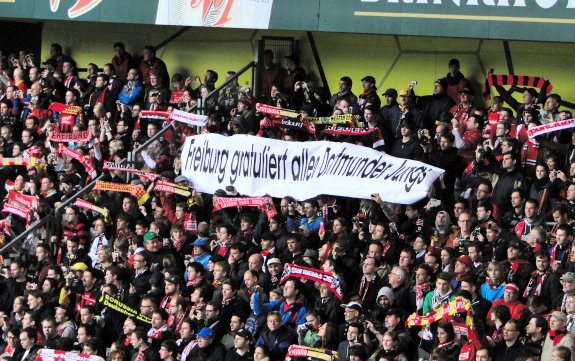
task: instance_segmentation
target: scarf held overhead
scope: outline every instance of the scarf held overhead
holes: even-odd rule
[[[129,193],[137,199],[139,205],[143,205],[149,197],[148,193],[142,188],[138,186],[130,184],[124,184],[109,182],[101,181],[97,180],[95,185],[94,190],[101,191],[108,191],[125,193]]]
[[[495,85],[500,86],[506,85],[534,87],[542,89],[546,86],[547,92],[549,93],[552,91],[553,87],[550,82],[541,77],[518,75],[502,75],[488,74],[483,88],[483,96],[486,100],[491,98],[490,86],[491,87]]]
[[[86,142],[90,141],[91,136],[89,131],[75,131],[77,132],[66,133],[56,132],[51,136],[49,140],[56,142]]]
[[[59,152],[63,155],[67,156],[78,161],[85,167],[90,179],[97,177],[97,173],[92,161],[88,156],[82,155],[78,153],[66,146],[61,144],[59,148]]]
[[[308,279],[312,281],[327,285],[337,298],[341,300],[343,295],[340,287],[339,280],[330,273],[320,270],[297,265],[293,264],[287,264],[284,269],[280,283],[281,285],[291,277]]]
[[[109,221],[109,212],[106,208],[99,207],[89,202],[79,198],[76,200],[74,204],[79,208],[87,210],[91,210],[96,212],[104,216],[104,219],[107,224]]]
[[[471,302],[459,296],[453,300],[446,304],[438,308],[426,316],[420,316],[416,312],[409,316],[406,322],[406,326],[423,326],[440,320],[447,316],[451,316],[460,313],[467,312],[466,324],[471,328],[473,325],[473,320],[470,314]]]
[[[213,212],[215,212],[225,208],[236,207],[264,207],[264,212],[265,210],[268,220],[277,214],[275,207],[268,198],[262,197],[257,198],[239,197],[235,198],[229,197],[217,197],[213,208]]]
[[[118,163],[108,162],[104,162],[103,169],[104,170],[122,171],[131,173],[145,178],[151,181],[155,181],[159,176],[158,174],[140,171],[132,168],[127,165],[125,165]]]
[[[24,195],[11,189],[8,194],[8,200],[17,205],[27,209],[36,209],[36,208],[38,204],[38,196]]]

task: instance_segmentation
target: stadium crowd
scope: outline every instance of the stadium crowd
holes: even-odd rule
[[[169,75],[165,63],[156,56],[154,47],[146,45],[140,58],[133,57],[117,42],[111,62],[104,65],[88,64],[85,78],[78,75],[76,62],[54,43],[45,63],[27,52],[0,53],[0,196],[3,200],[2,245],[65,201],[99,175],[118,189],[96,190],[84,197],[89,207],[76,203],[66,208],[57,235],[42,227],[25,240],[17,257],[5,255],[0,284],[0,360],[7,361],[48,360],[46,349],[83,354],[114,361],[281,360],[300,357],[287,351],[299,344],[311,359],[352,361],[423,360],[575,360],[575,249],[573,243],[575,215],[575,133],[569,128],[534,135],[528,130],[572,118],[545,78],[537,87],[517,83],[508,91],[502,82],[493,84],[498,93],[484,109],[456,59],[449,60],[447,76],[436,80],[430,95],[416,95],[416,83],[379,93],[374,76],[361,78],[362,94],[354,95],[350,77],[342,76],[335,95],[309,82],[296,54],[287,56],[287,70],[279,66],[271,50],[264,51],[259,95],[233,81],[214,96],[207,97],[221,79],[215,70],[207,70],[204,76]],[[398,157],[427,163],[445,170],[422,201],[407,206],[383,201],[377,193],[370,199],[356,199],[320,194],[315,199],[271,198],[261,208],[237,207],[212,210],[218,198],[242,197],[232,185],[208,195],[197,191],[181,171],[180,150],[186,137],[200,133],[243,134],[300,142],[320,140],[358,144]],[[299,112],[298,123],[310,118],[352,114],[348,127],[300,127],[274,122],[271,116],[257,112],[256,102]],[[140,116],[141,111],[197,110],[198,105],[209,118],[202,129]],[[164,127],[171,128],[139,153],[132,168],[138,170],[127,187],[125,170],[104,168],[107,162],[118,164]],[[295,276],[286,270],[309,267],[336,280],[330,284]],[[171,191],[155,191],[157,181],[165,182]]]

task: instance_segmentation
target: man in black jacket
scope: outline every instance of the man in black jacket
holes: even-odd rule
[[[262,332],[255,346],[265,345],[270,351],[270,360],[275,361],[280,360],[284,360],[290,345],[297,344],[298,335],[295,331],[287,327],[282,325],[282,321],[280,313],[276,311],[272,311],[267,316],[267,331]]]
[[[40,346],[36,344],[37,342],[37,333],[36,329],[32,327],[28,327],[23,330],[20,334],[20,343],[24,351],[19,355],[15,359],[15,361],[34,361],[40,348]]]
[[[455,103],[450,96],[446,95],[447,83],[447,79],[444,78],[435,80],[433,94],[419,97],[417,103],[422,115],[424,128],[431,129],[434,127],[435,121],[439,119],[442,113],[447,112]]]
[[[252,338],[250,332],[244,328],[240,328],[236,333],[234,341],[234,345],[232,349],[227,352],[226,356],[225,361],[248,361],[253,360],[253,353],[251,349]]]
[[[424,154],[423,157],[423,161],[429,164],[445,170],[444,178],[446,189],[450,190],[453,189],[457,175],[457,166],[459,163],[459,158],[457,150],[453,145],[454,143],[454,137],[452,133],[447,132],[439,135],[439,140],[437,145],[431,144],[422,144]]]
[[[26,281],[24,262],[18,259],[11,262],[10,269],[6,269],[6,272],[0,280],[0,289],[3,289],[0,293],[0,311],[5,311],[8,315],[11,311],[13,302],[15,297],[23,294],[26,286]]]
[[[146,254],[142,252],[135,255],[133,261],[134,265],[134,269],[131,276],[131,286],[129,292],[129,305],[132,307],[136,307],[139,305],[140,297],[144,295],[148,291],[150,287],[150,283],[149,282],[151,275],[148,264],[149,260]]]

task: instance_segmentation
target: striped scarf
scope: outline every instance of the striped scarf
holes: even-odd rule
[[[487,100],[491,98],[490,86],[491,87],[495,85],[500,86],[506,85],[534,87],[542,89],[546,86],[548,94],[552,91],[553,87],[550,82],[541,77],[518,75],[502,75],[488,74],[483,88],[483,97]]]

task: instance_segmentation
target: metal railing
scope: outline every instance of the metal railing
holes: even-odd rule
[[[18,248],[29,236],[47,224],[46,242],[50,239],[52,235],[58,234],[62,224],[61,219],[66,207],[74,203],[79,198],[92,191],[97,181],[102,179],[105,174],[104,172],[90,183],[61,203],[59,207],[51,210],[45,217],[34,222],[9,242],[0,249],[0,255],[4,255],[10,251],[21,252]],[[196,111],[200,114],[204,114],[204,101],[218,95],[221,90],[238,78],[247,71],[252,69],[252,84],[255,85],[256,67],[256,61],[251,61],[234,75],[207,95],[205,99],[200,99],[197,105],[194,105],[188,112]],[[173,125],[168,125],[160,130],[138,148],[128,153],[127,158],[122,160],[121,165],[126,161],[129,166],[134,163],[138,154],[163,135]],[[126,172],[126,180],[129,181],[131,173]]]
[[[47,224],[49,225],[46,235],[46,241],[49,241],[52,235],[59,234],[61,226],[62,213],[66,210],[64,209],[74,203],[78,198],[82,197],[92,191],[98,180],[101,180],[106,173],[104,172],[101,174],[80,190],[65,200],[61,202],[59,207],[52,209],[46,216],[41,219],[36,221],[27,227],[25,231],[21,233],[0,249],[0,255],[5,255],[9,250],[18,251],[17,247],[23,243],[29,235],[36,231],[41,227]],[[120,161],[120,164],[125,163],[128,159],[124,159]]]

